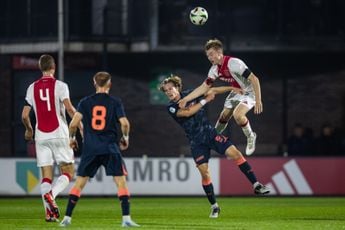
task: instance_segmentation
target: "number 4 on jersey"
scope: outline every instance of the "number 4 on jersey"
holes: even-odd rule
[[[51,111],[51,105],[49,95],[49,90],[47,87],[45,90],[45,97],[43,94],[43,89],[39,89],[39,94],[40,98],[42,101],[46,101],[47,103],[47,110],[50,111]]]

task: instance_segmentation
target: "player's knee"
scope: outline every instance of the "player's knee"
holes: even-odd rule
[[[234,118],[237,124],[241,125],[241,124],[245,123],[247,119],[246,116],[245,116],[242,114],[234,114]]]
[[[234,160],[236,160],[242,158],[242,153],[233,145],[229,147],[226,152],[226,155],[230,158]]]
[[[73,178],[75,173],[75,171],[74,164],[70,163],[62,163],[61,165],[60,163],[60,168],[62,173],[65,174],[67,174],[71,177],[69,178]]]

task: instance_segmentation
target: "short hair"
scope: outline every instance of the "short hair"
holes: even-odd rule
[[[102,87],[106,86],[106,84],[110,83],[111,79],[111,75],[107,72],[97,72],[94,76],[93,78],[94,82],[97,86]]]
[[[171,75],[171,76],[164,79],[159,86],[159,90],[163,92],[165,92],[164,90],[164,86],[169,83],[171,83],[177,88],[179,92],[182,90],[182,79],[179,77],[175,75]]]
[[[43,54],[39,59],[38,65],[40,70],[43,72],[49,71],[50,70],[55,69],[55,63],[54,59],[51,55],[45,54]]]
[[[211,39],[207,41],[204,47],[205,51],[207,51],[212,48],[217,49],[215,50],[223,49],[223,45],[221,41],[215,38],[216,39]]]

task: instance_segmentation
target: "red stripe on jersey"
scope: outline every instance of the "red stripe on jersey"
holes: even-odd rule
[[[34,83],[34,98],[36,106],[36,116],[37,114],[36,120],[38,129],[43,132],[51,132],[58,128],[59,124],[56,111],[55,102],[55,89],[56,79],[52,78],[43,77]]]
[[[232,76],[228,67],[228,63],[231,58],[230,56],[224,56],[224,59],[222,65],[218,65],[218,71],[219,79],[226,82],[230,82],[229,83],[232,87],[241,88],[241,87],[238,83]]]

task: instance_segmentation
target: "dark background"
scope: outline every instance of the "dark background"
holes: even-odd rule
[[[80,99],[94,91],[91,79],[95,72],[105,70],[113,74],[113,87],[111,93],[123,99],[128,117],[132,126],[129,150],[124,153],[128,156],[170,156],[189,155],[188,143],[181,128],[169,116],[163,103],[153,100],[152,89],[158,78],[173,73],[183,77],[184,88],[193,88],[199,85],[206,77],[210,64],[204,54],[203,45],[208,39],[217,37],[223,41],[226,54],[242,59],[259,78],[261,83],[264,111],[261,115],[248,114],[252,127],[258,135],[256,155],[287,155],[287,143],[295,123],[301,123],[312,132],[313,139],[316,146],[321,128],[326,123],[333,127],[339,146],[339,152],[315,152],[307,155],[345,155],[345,83],[345,1],[301,0],[222,1],[152,0],[92,0],[64,0],[64,39],[65,43],[64,80],[69,85],[72,102],[76,106]],[[1,147],[0,156],[27,157],[24,128],[21,122],[21,113],[27,86],[40,77],[40,72],[31,64],[14,65],[16,57],[34,63],[42,53],[51,53],[57,60],[57,51],[50,47],[57,41],[58,28],[57,19],[57,1],[4,0],[0,2],[0,85],[1,111],[0,141]],[[189,22],[189,11],[196,6],[206,7],[210,18],[204,26],[195,26]],[[241,130],[232,119],[226,133],[243,152],[246,141]],[[221,95],[212,103],[208,105],[208,115],[214,124],[223,105],[225,95]]]

